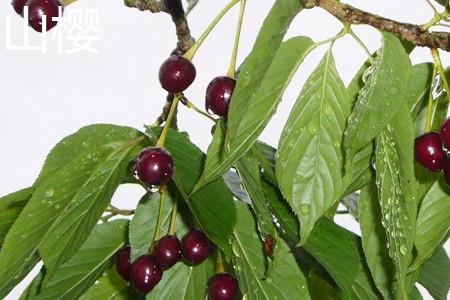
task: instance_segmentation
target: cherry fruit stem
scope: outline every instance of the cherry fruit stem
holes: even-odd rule
[[[246,4],[246,0],[241,0],[240,3],[240,9],[238,21],[236,29],[236,31],[233,49],[232,55],[229,67],[227,74],[228,77],[232,78],[236,77],[235,76],[237,57],[242,26],[245,9]]]

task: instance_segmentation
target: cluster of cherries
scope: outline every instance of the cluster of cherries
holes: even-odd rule
[[[198,265],[211,255],[215,248],[213,244],[201,230],[190,230],[181,241],[176,236],[168,235],[155,242],[151,254],[141,256],[131,263],[130,255],[131,249],[127,246],[120,250],[117,255],[116,266],[118,272],[125,280],[130,282],[137,292],[148,294],[161,281],[164,271],[170,268],[183,259],[190,265]],[[173,174],[173,160],[171,155],[166,149],[159,147],[148,147],[140,153],[135,167],[138,178],[148,186],[158,186],[171,181]],[[181,56],[172,56],[164,62],[159,72],[159,76],[162,87],[170,93],[175,94],[181,93],[192,84],[196,76],[196,70],[191,61]],[[206,106],[208,110],[222,117],[226,117],[229,103],[235,84],[235,80],[228,77],[217,77],[208,86],[206,96]],[[233,300],[239,292],[239,283],[230,273],[218,273],[208,280],[208,294],[212,300]]]
[[[443,171],[445,182],[450,185],[450,159],[449,155],[450,147],[450,117],[441,126],[440,130],[426,133],[416,138],[414,149],[416,161],[432,172]]]
[[[12,0],[12,4],[14,9],[20,16],[24,17],[24,7],[27,6],[28,8],[28,25],[38,32],[42,32],[42,27],[44,16],[46,21],[46,30],[49,30],[56,26],[57,21],[52,19],[59,16],[59,9],[61,6],[61,14],[64,8],[58,0]]]

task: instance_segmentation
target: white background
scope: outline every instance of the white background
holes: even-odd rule
[[[100,18],[100,40],[93,45],[100,53],[58,54],[57,41],[49,41],[48,53],[6,51],[5,30],[6,16],[11,15],[12,41],[17,44],[22,39],[22,19],[14,13],[8,1],[0,1],[0,195],[4,195],[32,184],[49,150],[63,137],[86,125],[94,123],[112,123],[142,128],[143,124],[153,123],[164,104],[166,93],[160,87],[157,76],[160,63],[166,59],[176,44],[173,25],[168,14],[153,14],[125,7],[121,1],[80,0],[66,8],[66,15],[70,9],[98,9]],[[194,59],[198,75],[195,82],[186,93],[189,99],[200,107],[204,108],[204,92],[209,81],[214,77],[226,73],[232,46],[237,10],[237,6],[220,23]],[[419,24],[424,23],[432,17],[433,12],[424,0],[373,1],[347,0],[350,4],[381,15],[401,21]],[[302,85],[327,48],[322,47],[307,58],[286,93],[276,115],[262,135],[263,140],[275,146],[286,119]],[[303,11],[290,28],[288,36],[307,35],[318,41],[335,35],[341,28],[341,24],[321,9]],[[259,27],[274,0],[248,0],[239,54],[239,62],[250,52]],[[340,75],[347,85],[367,56],[351,38],[343,38],[335,44],[334,51]],[[189,132],[193,141],[205,150],[210,140],[210,121],[181,106],[179,117],[179,125],[181,129]],[[197,37],[227,2],[226,0],[202,0],[189,17],[192,34]],[[134,208],[143,191],[135,187],[121,187],[114,199],[114,203],[123,208]],[[354,26],[355,30],[372,52],[380,46],[378,32],[366,26]],[[413,63],[432,61],[428,49],[416,49],[412,56]],[[339,217],[338,222],[358,233],[357,224],[349,217]],[[18,299],[22,286],[11,293],[6,299]],[[444,65],[450,65],[450,56],[446,53],[442,53]],[[39,39],[39,34],[31,33],[33,40]]]

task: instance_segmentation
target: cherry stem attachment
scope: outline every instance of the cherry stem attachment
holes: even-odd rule
[[[129,216],[134,214],[136,212],[133,210],[126,210],[118,208],[112,205],[111,205],[107,208],[107,212],[114,213],[116,215]]]
[[[239,45],[239,43],[241,32],[246,3],[246,0],[241,0],[240,3],[240,9],[238,21],[236,29],[236,31],[233,49],[232,55],[229,67],[227,74],[228,77],[233,78],[235,77],[236,66],[237,56]]]
[[[435,12],[435,13],[432,19],[431,19],[426,23],[421,26],[421,30],[424,32],[429,30],[432,27],[438,24],[440,21],[445,20],[449,17],[449,13],[446,11],[442,12],[444,13]]]
[[[182,101],[183,105],[184,103],[186,107],[193,110],[203,116],[208,118],[215,123],[217,123],[217,119],[216,119],[207,113],[200,109],[193,103],[188,100],[189,99],[184,98]]]
[[[183,55],[186,59],[191,60],[192,60],[197,51],[209,34],[228,11],[237,3],[242,0],[232,0],[216,17],[207,28],[204,33],[200,36],[196,43]]]
[[[431,131],[433,120],[433,114],[434,116],[433,107],[433,86],[432,87],[431,85],[430,89],[428,101],[427,114],[427,116],[425,126],[425,132],[427,132]],[[432,86],[435,78],[437,70],[435,65],[433,68],[432,82]]]
[[[442,63],[440,57],[439,52],[436,48],[432,48],[431,51],[433,58],[435,66],[440,76],[444,86],[445,91],[446,91],[449,102],[450,105],[450,90],[448,82],[446,77],[445,72],[442,66]]]
[[[160,203],[159,210],[155,232],[154,241],[158,241],[160,239],[161,235],[161,228],[163,216],[165,205],[166,200],[168,191],[167,192],[167,188],[164,184],[164,186],[161,186],[159,191],[160,195]]]
[[[223,263],[222,255],[220,250],[218,250],[217,253],[216,271],[216,273],[225,273],[225,269]]]
[[[156,144],[157,147],[163,147],[170,127],[176,113],[179,100],[180,100],[180,94],[176,94],[172,102],[170,110],[163,129],[159,138]]]
[[[171,218],[169,230],[169,235],[173,236],[175,235],[176,227],[176,222],[178,210],[178,202],[177,197],[174,197],[173,205],[172,209],[172,213]]]
[[[356,33],[350,28],[349,27],[348,32],[359,46],[360,46],[367,55],[369,60],[372,66],[374,63],[374,59],[372,55],[367,47],[362,41]]]

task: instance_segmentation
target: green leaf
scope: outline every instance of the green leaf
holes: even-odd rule
[[[189,300],[206,299],[206,288],[208,279],[214,275],[215,271],[215,266],[214,259],[211,258],[196,266],[189,266],[180,262],[164,273],[163,279],[153,291],[147,295],[146,300],[174,299],[179,300]]]
[[[433,297],[434,299],[439,300],[446,300],[448,296],[450,287],[450,261],[445,249],[439,248],[433,256],[421,267],[420,272],[419,283],[423,285]]]
[[[101,146],[119,141],[130,141],[142,136],[137,129],[109,124],[95,124],[81,128],[75,133],[66,137],[55,146],[48,155],[43,167],[38,178],[34,185],[38,185],[76,158],[85,154],[93,149],[101,147]]]
[[[387,240],[386,234],[383,226],[381,223],[382,216],[380,207],[378,201],[378,197],[375,185],[371,184],[362,190],[359,199],[359,205],[358,207],[360,227],[362,236],[362,247],[364,251],[366,261],[371,272],[374,281],[377,287],[382,294],[384,299],[392,299],[393,295],[391,293],[393,288],[392,284],[394,281],[394,266],[389,256],[388,249],[386,248]]]
[[[347,117],[350,112],[350,104],[344,85],[337,72],[331,51],[329,51],[305,84],[301,93],[287,121],[280,139],[276,159],[276,172],[280,189],[298,217],[300,222],[300,230],[301,244],[305,243],[316,222],[328,209],[334,205],[342,192],[342,170],[343,166],[342,139]]]
[[[269,277],[264,280],[266,258],[263,253],[263,246],[261,241],[254,231],[256,225],[252,214],[247,205],[242,203],[237,203],[238,217],[238,222],[235,229],[233,247],[233,262],[239,282],[241,291],[243,297],[250,300],[257,299],[310,299],[307,283],[288,246],[282,239],[278,240],[279,253],[275,264]]]
[[[45,274],[45,268],[41,268],[40,272],[39,272],[21,295],[19,299],[20,300],[27,300],[32,299],[39,294],[41,289]]]
[[[314,271],[309,274],[308,282],[309,288],[311,295],[311,299],[316,300],[338,300],[342,299],[342,295],[340,295],[339,291],[332,286],[329,282],[318,275]]]
[[[327,218],[323,217],[317,223],[308,240],[303,248],[319,262],[328,272],[343,292],[345,299],[350,299],[352,293],[358,292],[360,294],[377,295],[377,291],[373,286],[369,272],[364,264],[364,258],[360,252],[360,240],[356,235],[340,227]],[[299,226],[298,221],[286,203],[283,203],[281,196],[276,189],[268,184],[265,184],[264,187],[270,201],[270,207],[287,238],[292,242],[296,242],[298,239]],[[359,274],[362,272],[367,272],[364,274]]]
[[[429,63],[421,63],[413,66],[411,70],[411,75],[409,79],[408,86],[405,99],[406,99],[408,107],[415,117],[418,110],[424,102],[426,104],[432,80],[433,68],[433,64]]]
[[[198,147],[191,143],[186,133],[175,132],[170,129],[165,146],[171,152],[174,162],[174,181],[183,198],[184,198],[191,212],[201,228],[213,242],[217,245],[229,256],[231,252],[229,243],[236,221],[236,211],[234,201],[232,195],[221,178],[208,185],[191,195],[189,195],[202,172],[205,156]],[[159,129],[152,128],[148,133],[153,143],[156,143]]]
[[[373,143],[369,143],[355,154],[352,160],[352,166],[351,170],[352,174],[345,192],[344,191],[343,195],[348,195],[361,189],[367,185],[373,180],[375,176],[374,171],[372,167],[372,161],[374,150]]]
[[[347,93],[348,93],[352,108],[353,108],[358,99],[360,90],[364,87],[366,78],[365,75],[367,71],[371,66],[370,60],[366,60],[362,65],[353,78],[349,84],[347,88]]]
[[[415,236],[415,246],[417,253],[415,260],[411,268],[416,269],[431,257],[433,254],[446,240],[450,231],[450,189],[443,180],[435,182],[422,201],[418,215]]]
[[[239,82],[245,81],[245,77],[257,76],[262,74],[245,73],[246,71],[241,71],[239,80],[231,102],[240,107],[238,114],[233,114],[233,104],[231,105],[228,119],[226,136],[222,133],[216,131],[213,138],[212,146],[210,147],[202,176],[194,189],[202,187],[223,174],[248,150],[252,147],[274,113],[283,93],[296,71],[308,52],[312,49],[313,43],[310,38],[302,37],[295,37],[283,43],[277,52],[258,89],[251,91],[251,98],[247,97],[248,91],[239,93]],[[222,146],[225,138],[225,153]],[[246,86],[242,89],[247,89],[250,87]]]
[[[34,266],[38,263],[40,259],[38,255],[35,252],[34,254],[27,258],[27,260],[22,264],[21,269],[17,272],[13,279],[10,280],[3,285],[2,289],[0,289],[0,299],[2,299],[8,295],[10,291],[14,288],[33,270]]]
[[[125,300],[129,299],[128,294],[129,286],[117,272],[115,267],[112,267],[101,276],[96,283],[89,288],[78,300],[113,300]]]
[[[0,198],[0,245],[2,244],[9,230],[19,215],[23,208],[31,197],[34,188],[27,188]]]
[[[123,145],[107,156],[101,156],[96,158],[100,161],[93,170],[85,170],[90,176],[84,181],[79,181],[80,187],[75,190],[70,203],[61,213],[58,218],[54,223],[41,243],[39,250],[50,277],[55,268],[73,255],[83,243],[97,223],[101,216],[108,206],[114,193],[121,182],[129,176],[129,164],[145,146],[134,143]],[[92,156],[86,156],[85,160],[93,159]]]
[[[264,192],[260,176],[260,169],[258,161],[255,158],[255,154],[250,149],[241,159],[236,162],[236,167],[245,189],[248,193],[250,197],[252,207],[257,219],[258,229],[264,236],[269,235],[275,236],[275,230],[272,223],[272,216],[268,208],[268,201]]]
[[[415,227],[417,204],[416,196],[417,188],[414,171],[414,160],[413,147],[414,139],[413,124],[408,109],[405,104],[400,103],[396,115],[380,134],[376,141],[375,161],[376,171],[376,180],[382,216],[382,223],[385,228],[390,256],[394,263],[398,285],[397,289],[401,296],[405,296],[409,288],[406,283],[406,277],[409,265],[411,261]]]
[[[58,267],[53,276],[51,276],[43,288],[41,294],[34,299],[39,300],[50,299],[48,300],[62,299],[67,300],[76,299],[86,291],[101,275],[106,270],[112,265],[111,259],[116,253],[121,248],[125,245],[128,225],[128,221],[124,220],[112,221],[114,222],[98,225],[96,226],[86,241],[75,255],[62,265]]]
[[[383,44],[381,49],[375,59],[374,65],[370,67],[365,75],[365,85],[361,91],[352,113],[349,118],[344,141],[348,156],[351,157],[360,149],[374,139],[396,113],[399,107],[398,103],[400,96],[402,100],[406,90],[411,70],[411,64],[408,55],[397,37],[390,33],[382,32]]]

